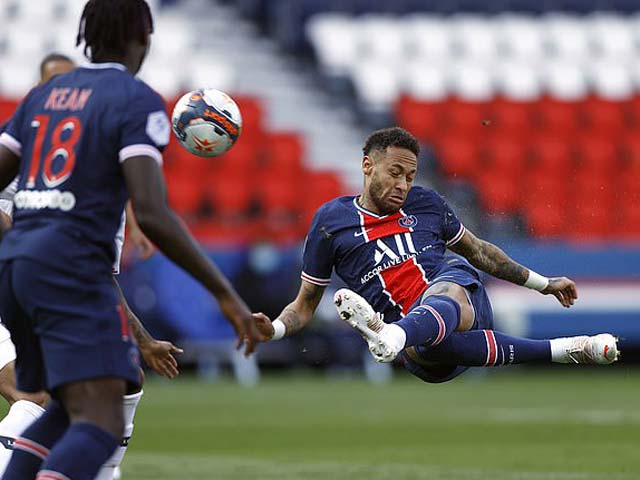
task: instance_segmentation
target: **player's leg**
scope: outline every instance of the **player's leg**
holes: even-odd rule
[[[391,361],[405,348],[416,345],[437,346],[456,330],[466,331],[474,325],[474,309],[464,287],[448,280],[432,284],[425,293],[419,305],[414,308],[401,320],[392,324],[385,324],[362,297],[346,289],[342,289],[336,292],[334,299],[341,318],[360,331],[367,340],[372,354],[380,361]]]
[[[134,430],[134,418],[137,407],[143,395],[143,390],[140,388],[134,388],[131,392],[124,396],[123,401],[123,409],[124,431],[120,444],[114,453],[105,463],[100,470],[95,480],[112,480],[117,477],[117,473],[125,455]],[[143,378],[143,373],[140,369],[141,378]]]
[[[29,285],[28,294],[18,297],[28,315],[34,318],[46,370],[47,385],[59,401],[55,404],[66,412],[68,425],[51,449],[44,455],[46,459],[39,469],[47,471],[43,478],[95,478],[101,467],[115,451],[121,441],[123,430],[123,398],[127,384],[139,385],[139,356],[126,323],[122,323],[118,311],[119,299],[109,275],[105,272],[104,278],[96,277],[94,271],[85,279],[80,271],[77,276],[68,276],[26,259],[14,262],[14,284],[21,286],[24,292]],[[27,476],[10,476],[16,455],[14,454],[5,476],[9,478],[34,478]],[[18,367],[18,387],[21,372]],[[22,359],[18,351],[18,362]]]

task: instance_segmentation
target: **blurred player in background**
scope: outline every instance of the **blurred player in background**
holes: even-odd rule
[[[111,276],[115,253],[113,244],[127,199],[130,195],[140,228],[159,249],[203,284],[216,298],[250,354],[259,335],[250,312],[226,279],[206,257],[166,202],[166,190],[161,170],[162,150],[169,140],[170,128],[161,97],[135,77],[148,51],[154,22],[145,0],[89,0],[83,11],[77,39],[93,63],[56,77],[29,92],[0,138],[0,188],[4,188],[19,174],[13,224],[0,245],[0,316],[5,320],[17,349],[16,372],[18,389],[31,393],[45,389],[53,396],[45,413],[14,442],[15,450],[3,479],[93,479],[120,443],[123,432],[123,398],[128,388],[140,385],[138,350],[133,342],[122,303]]]
[[[0,323],[0,394],[9,404],[11,408],[0,424],[0,454],[0,477],[4,472],[13,451],[14,440],[32,423],[44,413],[44,409],[50,398],[45,392],[28,393],[19,391],[16,386],[15,371],[15,348],[5,327]],[[171,353],[182,352],[169,342],[159,341],[150,336],[135,314],[131,311],[123,296],[122,303],[133,333],[145,360],[158,374],[171,378],[177,375],[177,364]],[[110,480],[118,477],[119,468],[132,435],[135,412],[143,393],[140,388],[126,394],[123,401],[124,405],[125,431],[120,448],[103,466],[96,480]],[[67,56],[55,52],[46,56],[40,63],[40,85],[57,75],[67,73],[76,67],[75,63]],[[140,230],[128,203],[126,216],[128,231],[128,239],[138,248],[141,258],[146,259],[153,253],[154,247]],[[0,193],[0,234],[4,234],[10,227],[13,204],[18,178]],[[119,274],[120,255],[124,241],[124,222],[115,238],[116,260],[114,267],[114,274]],[[4,124],[0,129],[0,133],[5,128]]]
[[[359,331],[368,343],[370,351],[378,362],[391,362],[400,354],[409,371],[425,381],[435,383],[447,381],[459,375],[471,366],[492,366],[536,362],[610,364],[618,359],[617,340],[610,334],[541,340],[512,337],[493,330],[492,308],[476,268],[501,279],[555,296],[564,307],[570,307],[578,297],[574,281],[564,277],[546,278],[516,263],[495,245],[479,239],[464,227],[442,197],[435,191],[412,185],[416,174],[419,144],[410,133],[400,128],[378,130],[370,135],[363,149],[364,190],[360,196],[338,198],[321,206],[314,217],[305,246],[301,288],[297,297],[272,324],[265,315],[255,314],[265,335],[275,340],[296,332],[309,323],[333,271],[351,288],[337,291],[334,300],[341,318]],[[461,256],[445,256],[447,248]]]

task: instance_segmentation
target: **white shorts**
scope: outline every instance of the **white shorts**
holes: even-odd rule
[[[1,322],[0,324],[0,370],[8,364],[16,359],[16,353],[15,348],[11,340],[9,331],[6,328]]]

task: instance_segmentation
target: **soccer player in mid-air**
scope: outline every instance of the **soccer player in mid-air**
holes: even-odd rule
[[[472,366],[492,366],[536,362],[608,364],[618,359],[617,339],[609,334],[538,340],[509,336],[494,330],[492,309],[477,269],[513,283],[537,290],[545,295],[554,295],[564,307],[571,307],[578,297],[575,282],[565,277],[547,278],[516,263],[496,246],[478,238],[463,226],[445,200],[435,191],[412,185],[416,174],[419,144],[409,132],[397,127],[374,131],[366,141],[362,163],[364,187],[362,195],[341,197],[322,205],[315,215],[305,244],[301,287],[297,298],[287,306],[273,323],[263,314],[253,314],[266,338],[277,339],[297,332],[310,321],[334,270],[349,288],[337,290],[334,299],[340,317],[360,332],[367,342],[371,353],[378,362],[391,362],[400,354],[407,370],[427,382],[436,383],[448,381]],[[460,256],[444,256],[448,248]]]
[[[0,322],[0,395],[6,399],[10,406],[10,410],[0,422],[0,477],[4,472],[13,452],[14,441],[26,428],[43,414],[50,397],[44,392],[27,393],[17,390],[15,375],[15,348],[5,327]],[[158,374],[171,378],[177,375],[177,363],[171,354],[182,352],[170,343],[156,340],[150,336],[140,321],[129,308],[123,296],[122,303],[133,334],[144,359]],[[126,394],[123,400],[124,410],[124,433],[121,445],[101,469],[95,480],[112,480],[119,476],[119,468],[132,436],[133,430],[133,420],[137,406],[142,396],[142,389],[136,388]],[[77,66],[68,56],[57,53],[50,53],[40,63],[40,84],[45,83],[55,76],[69,72]],[[148,258],[155,248],[140,230],[128,204],[127,213],[128,241],[136,246],[142,259]],[[17,177],[7,188],[0,193],[0,239],[12,224],[13,202],[18,181]],[[119,272],[121,252],[124,241],[124,221],[118,230],[115,241],[116,257],[114,264],[114,276]],[[1,125],[0,134],[5,129],[7,125]]]
[[[112,279],[112,266],[115,259],[114,241],[126,201],[130,196],[140,228],[161,251],[201,282],[217,298],[221,309],[251,353],[260,335],[248,309],[226,279],[207,258],[168,205],[161,167],[163,147],[169,142],[170,128],[161,97],[135,77],[148,51],[154,22],[145,0],[90,0],[83,10],[78,37],[92,63],[58,76],[31,91],[23,100],[0,139],[0,190],[20,175],[14,202],[13,224],[0,245],[0,315],[10,331],[16,350],[17,388],[30,393],[46,389],[53,396],[44,414],[15,440],[15,450],[3,478],[9,480],[92,480],[118,446],[123,433],[123,398],[128,386],[140,385],[138,354],[121,301]]]

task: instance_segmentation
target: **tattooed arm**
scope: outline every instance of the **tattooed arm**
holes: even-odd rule
[[[311,319],[322,297],[325,288],[306,281],[302,280],[301,287],[297,296],[293,302],[286,306],[274,322],[279,321],[284,325],[285,330],[284,335],[291,335],[297,332],[306,326]],[[272,339],[274,335],[275,331],[272,323],[268,317],[260,312],[253,315],[261,333],[268,339]]]
[[[478,238],[467,229],[462,238],[449,249],[464,257],[475,267],[493,276],[518,285],[525,285],[531,273],[529,269],[516,262],[498,247],[491,243]],[[563,306],[570,307],[578,297],[575,282],[565,277],[548,278],[548,285],[540,291],[545,295],[550,294],[554,295]]]

